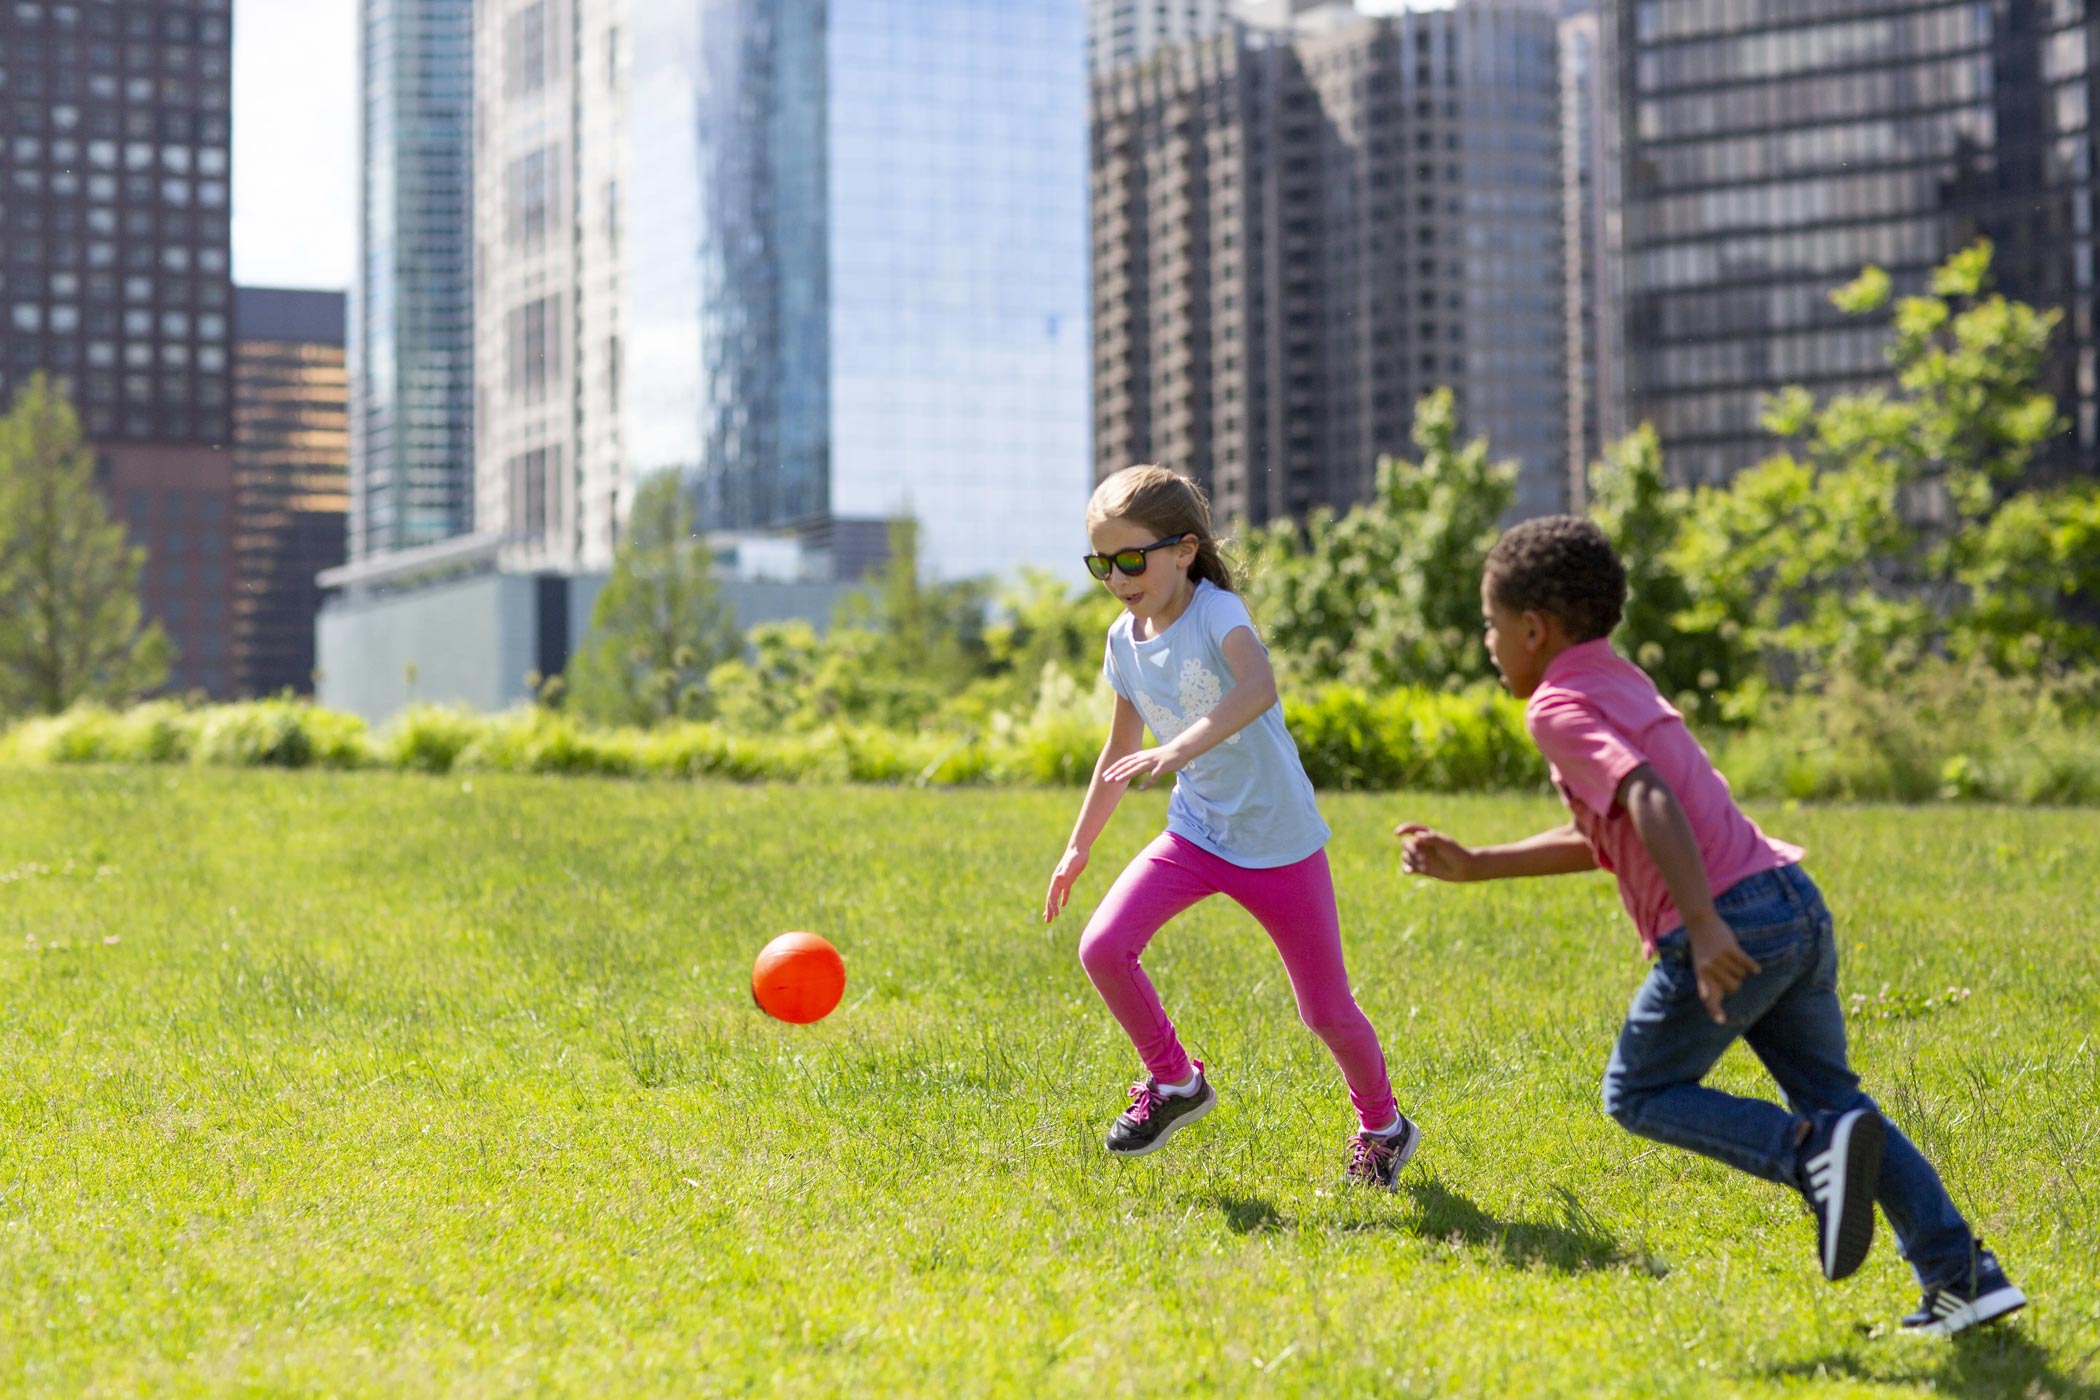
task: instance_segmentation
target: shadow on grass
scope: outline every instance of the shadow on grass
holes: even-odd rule
[[[1560,1221],[1503,1219],[1488,1212],[1439,1177],[1432,1175],[1407,1181],[1404,1188],[1419,1210],[1417,1219],[1395,1222],[1396,1227],[1409,1229],[1423,1237],[1497,1247],[1510,1264],[1520,1267],[1542,1265],[1562,1272],[1579,1273],[1629,1262],[1633,1259],[1570,1190],[1555,1188],[1562,1205]]]
[[[1208,1202],[1219,1210],[1228,1228],[1241,1235],[1283,1230],[1289,1222],[1278,1212],[1273,1204],[1260,1198],[1223,1194],[1211,1196]]]
[[[2014,1321],[1972,1330],[1946,1343],[1947,1356],[1936,1365],[1900,1364],[1885,1368],[1870,1365],[1872,1358],[1849,1352],[1832,1353],[1765,1369],[1762,1373],[1768,1379],[1839,1377],[1869,1384],[1929,1388],[1940,1394],[1983,1400],[1998,1400],[2003,1397],[2047,1397],[2051,1400],[2100,1400],[2100,1385],[2084,1377],[2100,1352],[2088,1354],[2067,1372],[2057,1369],[2048,1353]]]

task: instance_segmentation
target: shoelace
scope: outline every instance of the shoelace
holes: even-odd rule
[[[1392,1155],[1394,1150],[1391,1144],[1385,1140],[1359,1135],[1352,1142],[1350,1166],[1349,1171],[1352,1176],[1370,1175],[1384,1160]]]
[[[1133,1106],[1125,1113],[1133,1124],[1145,1123],[1154,1109],[1164,1102],[1164,1096],[1156,1091],[1151,1080],[1147,1079],[1132,1084],[1129,1094]]]

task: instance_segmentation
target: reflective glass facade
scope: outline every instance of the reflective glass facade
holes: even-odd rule
[[[1979,235],[1996,242],[1998,289],[2027,301],[2066,308],[2051,383],[2074,427],[2049,464],[2050,470],[2093,469],[2095,440],[2092,6],[2085,0],[1931,0],[1639,0],[1618,7],[1619,82],[1626,157],[1627,333],[1632,414],[1656,423],[1671,472],[1681,480],[1719,481],[1772,450],[1756,423],[1763,394],[1795,382],[1824,393],[1884,378],[1883,333],[1832,309],[1826,294],[1869,262],[1887,267],[1901,291],[1918,290],[1931,266]]]
[[[472,0],[361,0],[361,161],[359,270],[351,302],[352,457],[349,550],[352,561],[443,540],[473,527]]]
[[[345,298],[340,292],[241,288],[236,293],[233,661],[235,690],[244,697],[313,692],[315,626],[321,600],[316,574],[344,563],[348,451],[348,393],[345,360]]]
[[[920,521],[922,562],[932,577],[1004,574],[1029,561],[1070,571],[1088,486],[1085,19],[1081,0],[1015,6],[995,0],[701,0],[697,24],[641,6],[633,16],[632,149],[625,209],[630,284],[623,432],[636,471],[691,470],[706,528],[798,527],[830,539],[906,514]]]

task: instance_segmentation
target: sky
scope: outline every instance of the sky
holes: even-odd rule
[[[242,285],[347,290],[353,275],[356,255],[356,0],[236,0],[234,7],[232,252],[234,280]]]

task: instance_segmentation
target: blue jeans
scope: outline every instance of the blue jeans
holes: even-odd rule
[[[1698,997],[1686,933],[1681,927],[1660,939],[1656,962],[1632,1003],[1603,1081],[1604,1108],[1620,1125],[1641,1136],[1701,1153],[1747,1173],[1799,1188],[1797,1130],[1804,1118],[1818,1129],[1852,1109],[1879,1110],[1847,1063],[1845,1029],[1836,990],[1838,962],[1832,919],[1814,882],[1797,864],[1750,877],[1717,896],[1716,909],[1760,968],[1723,1001],[1726,1024],[1715,1024]],[[1889,1123],[1875,1197],[1924,1288],[1964,1278],[1970,1268],[1974,1237],[1930,1164],[1894,1125]],[[1780,1087],[1791,1110],[1702,1086],[1700,1081],[1739,1036],[1754,1051]]]

